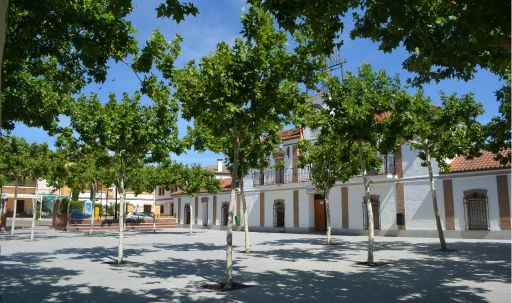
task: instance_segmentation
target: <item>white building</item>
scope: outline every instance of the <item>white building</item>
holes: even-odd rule
[[[470,161],[461,157],[453,160],[450,173],[440,173],[436,166],[434,171],[439,210],[443,226],[448,237],[510,238],[511,218],[510,197],[510,168],[503,168],[493,159],[493,155],[486,152],[480,157]],[[297,128],[280,132],[282,139],[281,152],[270,157],[270,166],[265,170],[253,170],[244,179],[244,190],[246,194],[250,229],[255,231],[306,232],[325,232],[325,212],[322,195],[316,192],[309,179],[309,170],[297,167],[297,148],[300,132]],[[404,144],[396,157],[389,155],[385,157],[383,167],[371,176],[371,194],[377,235],[404,236],[437,236],[427,169],[421,166],[417,153]],[[336,184],[330,193],[330,210],[333,233],[346,234],[365,234],[366,224],[362,178],[354,175],[348,182]],[[220,229],[226,222],[225,218],[229,199],[229,187],[225,191],[215,194],[202,193],[193,199],[195,210],[194,225]],[[173,194],[174,202],[173,214],[177,217],[179,224],[190,224],[186,219],[188,197]],[[242,210],[239,196],[235,208],[235,215],[240,216]],[[278,160],[285,164],[283,169],[272,169]],[[306,140],[315,136],[305,129],[303,134]]]

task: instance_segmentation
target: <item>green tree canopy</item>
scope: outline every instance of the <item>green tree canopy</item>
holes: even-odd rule
[[[368,38],[378,43],[382,51],[389,52],[402,45],[411,55],[403,62],[404,69],[416,73],[415,83],[420,83],[447,78],[471,79],[478,66],[503,77],[510,71],[510,51],[511,47],[510,22],[510,2],[497,0],[484,2],[466,1],[421,1],[365,0],[343,1],[320,0],[312,2],[308,1],[251,0],[250,3],[262,6],[276,17],[280,25],[291,31],[302,31],[307,30],[312,32],[312,44],[315,49],[329,54],[334,47],[343,44],[339,39],[344,26],[343,17],[351,13],[354,21],[354,27],[350,33],[351,38]]]
[[[368,177],[368,171],[378,171],[382,163],[382,159],[377,154],[385,155],[395,152],[407,135],[405,131],[408,126],[406,117],[410,116],[407,107],[410,102],[409,96],[401,86],[398,76],[392,78],[383,71],[373,71],[369,64],[364,64],[359,67],[358,74],[347,73],[342,83],[335,77],[329,75],[326,85],[327,92],[322,97],[326,107],[323,111],[322,127],[327,129],[326,133],[334,135],[339,142],[337,155],[343,160],[359,159],[365,193],[365,197],[369,231],[367,264],[374,264],[373,251],[374,232],[372,207],[370,201],[370,181]],[[350,168],[350,164],[345,164]]]
[[[135,31],[129,19],[134,5],[132,0],[81,0],[65,1],[51,0],[47,1],[5,0],[0,7],[0,18],[3,22],[0,26],[0,89],[2,103],[0,121],[2,128],[12,129],[16,120],[31,126],[42,127],[47,130],[55,130],[59,114],[65,113],[69,110],[73,94],[79,93],[84,86],[91,82],[104,82],[111,60],[118,62],[138,53],[137,41],[134,37]],[[179,23],[187,14],[197,15],[197,8],[189,3],[183,3],[178,0],[165,0],[156,8],[156,17],[172,18]]]
[[[437,195],[433,173],[433,162],[434,158],[441,169],[448,170],[447,160],[462,155],[471,158],[480,154],[484,141],[483,126],[475,119],[483,113],[482,105],[475,101],[472,94],[466,94],[459,98],[455,94],[447,95],[440,93],[442,106],[438,107],[431,104],[430,98],[425,98],[421,91],[411,98],[409,115],[414,123],[408,124],[409,142],[410,146],[418,151],[423,166],[427,167],[429,178],[435,219],[442,251],[448,251],[440,218],[437,202]]]

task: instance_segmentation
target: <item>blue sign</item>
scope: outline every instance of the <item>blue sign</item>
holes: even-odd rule
[[[93,205],[92,201],[88,200],[85,201],[84,213],[87,214],[92,215],[93,209]]]

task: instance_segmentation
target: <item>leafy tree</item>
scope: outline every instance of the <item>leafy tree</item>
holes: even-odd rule
[[[411,98],[410,106],[414,109],[409,111],[412,115],[413,123],[408,123],[411,127],[407,128],[412,137],[409,141],[410,146],[417,150],[422,163],[428,170],[435,220],[442,251],[448,251],[439,215],[436,190],[433,176],[432,159],[435,159],[440,167],[446,170],[448,166],[445,159],[452,159],[459,155],[464,155],[469,158],[479,155],[483,144],[483,126],[475,119],[483,113],[482,105],[475,101],[471,93],[458,98],[455,94],[447,95],[441,93],[440,98],[442,103],[441,107],[432,106],[430,98],[425,98],[420,92]]]
[[[0,170],[0,230],[1,232],[2,228],[6,231],[7,231],[6,220],[6,215],[5,217],[6,209],[6,200],[3,195],[3,186],[8,183],[13,181],[12,176],[4,172],[5,167],[4,164],[0,164],[1,169]],[[0,141],[2,144],[3,147],[6,143],[5,139],[0,138]],[[0,153],[6,152],[4,148],[0,147]],[[0,159],[5,159],[3,154],[0,154]],[[3,161],[0,162],[1,163],[3,163]]]
[[[293,110],[298,104],[305,103],[306,95],[300,92],[296,81],[296,68],[297,57],[287,52],[286,37],[284,33],[275,30],[272,19],[260,9],[251,6],[248,14],[243,14],[242,19],[244,40],[238,38],[231,47],[226,43],[220,43],[212,54],[202,58],[198,66],[192,61],[176,75],[176,96],[183,104],[183,117],[188,120],[194,119],[194,127],[203,134],[195,140],[197,149],[213,146],[225,146],[230,148],[223,151],[232,164],[231,173],[232,178],[227,230],[226,278],[224,287],[229,290],[232,286],[232,231],[233,213],[237,182],[240,178],[240,151],[255,139],[264,137],[271,142],[278,143],[277,131],[289,121]]]
[[[408,94],[401,88],[398,77],[391,78],[383,71],[373,71],[369,64],[364,64],[359,67],[358,74],[347,73],[342,83],[335,77],[328,77],[326,85],[328,94],[324,96],[323,100],[328,109],[324,111],[323,128],[328,128],[333,135],[337,136],[336,142],[345,142],[338,147],[337,155],[344,161],[348,161],[359,158],[360,168],[364,186],[369,231],[367,264],[371,266],[374,262],[373,253],[374,231],[374,223],[370,195],[371,187],[367,172],[378,170],[382,163],[382,159],[377,154],[385,155],[393,152],[400,146],[401,140],[405,135],[404,129],[407,125],[400,117],[408,114],[404,110],[409,102]],[[320,163],[324,166],[329,167],[324,163]],[[329,185],[332,181],[325,183]],[[390,115],[394,119],[389,119]]]
[[[478,66],[504,77],[510,70],[510,51],[511,47],[510,22],[510,2],[497,0],[488,2],[462,1],[410,1],[374,0],[334,1],[328,0],[293,2],[273,0],[250,0],[251,4],[260,5],[275,16],[280,25],[291,31],[303,31],[308,30],[312,32],[312,45],[319,51],[330,53],[335,46],[341,46],[339,39],[344,26],[342,17],[351,12],[354,20],[354,27],[350,33],[351,38],[368,38],[379,43],[379,48],[385,52],[390,52],[401,45],[411,54],[402,64],[405,69],[417,74],[415,82],[420,83],[454,77],[466,80],[471,79]]]
[[[190,166],[181,164],[179,164],[174,167],[175,173],[175,185],[187,195],[189,196],[190,218],[190,230],[189,234],[192,235],[193,229],[193,212],[199,210],[194,210],[192,200],[194,196],[203,190],[212,193],[220,191],[220,183],[218,179],[216,179],[214,174],[211,170],[202,168],[199,164],[194,164]]]
[[[419,86],[433,80],[438,81],[448,78],[458,78],[466,81],[472,79],[478,67],[491,71],[506,82],[496,93],[499,104],[499,114],[487,125],[488,144],[487,149],[495,153],[503,164],[510,163],[511,156],[510,149],[510,78],[511,65],[510,54],[511,48],[510,1],[495,0],[486,2],[474,1],[417,1],[369,0],[339,1],[324,0],[295,2],[272,0],[251,0],[252,5],[260,5],[275,16],[280,25],[292,32],[304,32],[308,34],[310,47],[315,52],[331,53],[334,47],[338,47],[344,42],[339,40],[343,27],[343,17],[352,11],[354,26],[350,33],[351,38],[368,38],[377,43],[382,51],[390,52],[400,46],[404,47],[410,56],[402,62],[403,68],[416,74],[412,83]]]
[[[76,133],[79,145],[86,145],[91,147],[95,150],[103,150],[108,156],[101,160],[103,164],[111,168],[115,173],[121,199],[120,203],[118,263],[123,263],[124,257],[124,230],[123,226],[126,194],[126,180],[127,172],[134,167],[138,167],[141,162],[153,162],[166,158],[170,152],[178,152],[176,123],[177,115],[176,108],[169,98],[169,89],[157,90],[153,91],[154,105],[140,105],[140,94],[136,93],[132,98],[124,93],[119,103],[116,99],[115,95],[111,93],[110,98],[106,104],[102,104],[95,95],[88,97],[81,95],[71,115],[71,126]]]
[[[10,180],[14,180],[15,184],[14,193],[14,205],[11,229],[11,236],[14,237],[15,233],[18,190],[18,186],[19,182],[29,180],[36,181],[45,174],[46,166],[46,156],[48,153],[48,148],[46,144],[28,144],[24,139],[12,136],[1,138],[2,142],[0,149],[0,170],[5,177]],[[35,220],[35,216],[34,214],[33,220]],[[33,233],[31,237],[33,240]]]
[[[113,179],[113,172],[108,166],[104,166],[100,161],[107,156],[106,152],[101,150],[94,150],[87,146],[80,146],[74,137],[62,135],[58,138],[57,143],[58,148],[53,157],[53,164],[48,177],[48,183],[55,188],[61,188],[65,186],[71,189],[73,201],[77,201],[79,193],[88,188],[91,188],[91,201],[95,202],[96,191],[98,183],[111,184]],[[61,206],[65,206],[67,215],[66,230],[69,230],[71,203],[61,203]],[[93,221],[94,216],[91,216],[90,233],[92,235]]]
[[[134,5],[132,0],[81,0],[65,1],[51,0],[38,2],[23,0],[1,0],[0,5],[0,95],[0,126],[4,128],[13,128],[14,122],[19,121],[31,126],[40,126],[48,130],[55,130],[59,115],[68,111],[72,102],[71,96],[77,93],[87,84],[93,82],[104,83],[111,59],[118,62],[137,54],[137,42],[134,37],[135,30],[129,20]],[[192,4],[174,0],[165,0],[156,8],[156,17],[172,18],[179,23],[187,14],[196,15],[198,11]]]
[[[496,93],[497,98],[500,103],[498,115],[492,118],[492,120],[485,126],[485,133],[488,139],[486,149],[490,150],[496,155],[496,159],[500,161],[501,164],[506,165],[511,163],[511,88],[510,78],[507,78],[504,86],[499,90]]]
[[[329,200],[329,194],[331,189],[337,181],[342,182],[346,182],[353,176],[359,173],[360,167],[356,158],[357,152],[354,146],[340,140],[338,136],[330,131],[327,125],[324,128],[320,129],[320,133],[315,142],[305,141],[299,144],[301,153],[299,157],[300,165],[303,167],[307,165],[311,165],[311,175],[312,183],[317,189],[323,193],[326,218],[326,244],[332,244],[331,237],[331,226]],[[325,113],[326,109],[322,109],[320,114],[314,115],[317,118],[327,117],[329,113]]]
[[[173,184],[175,177],[169,180],[165,177],[169,176],[168,172],[164,171],[163,167],[169,167],[168,163],[170,163],[169,161],[165,161],[165,162],[157,166],[151,165],[145,165],[142,161],[139,166],[135,166],[131,168],[127,171],[126,182],[126,187],[132,189],[136,195],[145,192],[153,192],[155,198],[156,196],[156,187],[162,184]],[[153,232],[156,232],[156,216],[153,216]],[[155,203],[152,207],[156,207]],[[170,183],[165,183],[166,180]]]

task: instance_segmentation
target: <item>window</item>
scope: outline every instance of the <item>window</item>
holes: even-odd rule
[[[488,213],[488,207],[487,190],[481,189],[471,189],[473,190],[464,191],[465,222],[467,230],[489,230]]]
[[[164,214],[165,210],[164,205],[160,205],[160,214]]]
[[[159,196],[163,196],[165,193],[165,188],[163,187],[158,187],[158,194]]]
[[[146,213],[151,213],[152,206],[150,205],[144,205],[143,208],[143,212]]]

